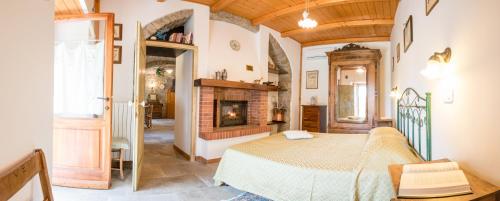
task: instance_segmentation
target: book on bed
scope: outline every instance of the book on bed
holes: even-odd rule
[[[463,171],[461,170],[456,162],[444,162],[440,163],[412,164],[404,165],[399,188],[398,197],[407,198],[422,198],[441,197],[459,195],[472,193],[469,183]]]

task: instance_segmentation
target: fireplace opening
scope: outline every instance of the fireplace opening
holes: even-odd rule
[[[218,104],[216,99],[214,102],[214,111],[217,111],[217,113],[214,113],[214,126],[215,128],[218,121],[219,127],[227,127],[232,126],[247,125],[247,119],[248,101],[228,101],[226,100],[220,101],[219,106],[221,108],[217,108]]]

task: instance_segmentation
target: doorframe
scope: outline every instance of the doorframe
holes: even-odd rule
[[[106,102],[106,106],[110,108],[104,112],[105,119],[105,125],[109,126],[103,135],[105,135],[104,139],[108,139],[108,144],[104,144],[102,148],[103,150],[103,155],[99,157],[104,157],[103,169],[105,172],[103,175],[103,180],[93,180],[69,179],[65,178],[61,179],[56,179],[54,174],[52,177],[54,181],[54,185],[59,185],[80,188],[109,189],[111,186],[111,157],[112,135],[113,132],[112,127],[113,109],[112,105],[113,99],[113,51],[114,41],[113,37],[114,19],[114,13],[90,13],[86,14],[80,14],[58,15],[54,15],[54,22],[59,21],[80,21],[88,19],[91,20],[100,20],[105,21],[105,29],[110,31],[105,31],[105,45],[109,45],[112,47],[105,47],[104,79],[110,78],[109,84],[106,84],[104,90],[105,94],[110,94],[109,98]],[[60,118],[54,116],[54,123]],[[55,130],[56,125],[53,125]]]
[[[192,89],[191,99],[192,101],[191,122],[191,149],[189,155],[190,155],[189,160],[193,162],[196,157],[196,139],[197,135],[196,128],[196,122],[197,102],[198,98],[196,89],[197,89],[194,85],[194,80],[198,79],[197,78],[198,64],[198,47],[193,45],[188,45],[175,43],[156,41],[146,40],[146,46],[177,49],[185,50],[193,52],[192,73],[191,87]]]

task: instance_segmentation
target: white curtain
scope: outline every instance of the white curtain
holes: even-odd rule
[[[63,42],[56,42],[55,48],[54,71],[54,114],[64,116],[81,117],[85,117],[98,115],[99,116],[103,114],[104,101],[97,97],[104,97],[104,42],[100,41],[65,41]]]

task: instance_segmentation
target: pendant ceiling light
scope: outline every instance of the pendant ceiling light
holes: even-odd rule
[[[302,16],[304,17],[298,23],[298,24],[301,28],[310,29],[311,29],[317,26],[317,21],[313,19],[309,18],[309,0],[306,0],[306,8],[303,13]]]

